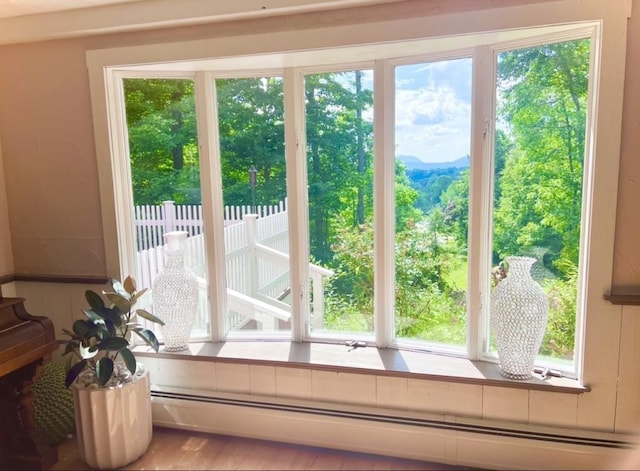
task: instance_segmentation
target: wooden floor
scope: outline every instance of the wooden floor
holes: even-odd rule
[[[444,470],[467,469],[433,463],[311,447],[187,431],[159,428],[154,428],[153,438],[148,450],[139,460],[121,469],[134,470],[196,470],[200,469],[215,470],[256,470],[260,469],[281,470]],[[87,470],[91,469],[79,458],[75,436],[64,441],[58,448],[59,462],[51,469],[56,470]]]

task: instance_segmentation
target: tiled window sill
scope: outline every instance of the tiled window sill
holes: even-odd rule
[[[402,377],[459,383],[474,384],[579,394],[590,391],[590,387],[582,385],[576,380],[565,378],[536,375],[531,379],[524,381],[511,380],[500,375],[498,366],[493,363],[419,352],[369,347],[350,348],[344,345],[313,343],[296,343],[285,341],[234,341],[217,343],[209,342],[191,343],[189,349],[182,352],[154,352],[147,347],[138,346],[134,349],[138,357],[153,356],[170,359],[186,359],[194,361],[213,361],[223,363],[269,365],[376,375]]]

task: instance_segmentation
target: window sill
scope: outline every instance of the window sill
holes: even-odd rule
[[[501,375],[497,364],[429,353],[370,347],[351,348],[344,345],[313,343],[295,343],[287,341],[233,341],[217,343],[212,342],[190,343],[189,349],[181,352],[165,352],[161,349],[157,354],[145,346],[138,346],[134,350],[138,357],[153,356],[169,359],[186,359],[194,361],[210,361],[241,364],[252,364],[336,371],[350,373],[378,375],[503,387],[580,394],[590,391],[590,387],[582,385],[576,380],[568,378],[550,377],[542,378],[541,374],[534,374],[532,379],[521,381],[508,379]]]

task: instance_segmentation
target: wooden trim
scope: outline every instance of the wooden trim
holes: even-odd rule
[[[246,341],[190,343],[187,350],[180,352],[164,352],[162,348],[156,353],[148,347],[142,346],[135,347],[134,352],[138,357],[153,357],[165,359],[297,368],[367,375],[401,377],[407,378],[523,389],[580,394],[588,392],[592,389],[575,379],[547,376],[535,373],[530,380],[519,381],[506,378],[501,375],[497,364],[484,361],[473,361],[463,358],[428,353],[387,348],[365,347],[354,349],[338,344],[302,343],[283,341],[260,342]]]
[[[0,285],[15,281],[18,282],[32,282],[55,283],[78,284],[105,284],[109,281],[109,277],[77,275],[60,275],[38,274],[10,274],[8,275],[0,276]]]
[[[0,275],[0,287],[2,284],[6,284],[14,281],[15,279],[15,275],[13,274],[8,274],[6,275]],[[1,295],[0,297],[1,299]]]
[[[640,305],[640,294],[605,294],[603,297],[604,300],[608,301],[612,304],[617,305],[623,305],[636,306]]]

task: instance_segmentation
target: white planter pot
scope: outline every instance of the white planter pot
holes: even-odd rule
[[[145,370],[142,374],[137,374],[134,381],[120,387],[108,388],[85,388],[74,383],[73,388],[77,439],[80,457],[92,468],[111,469],[127,465],[141,456],[148,448],[152,434],[152,422],[149,373]]]

